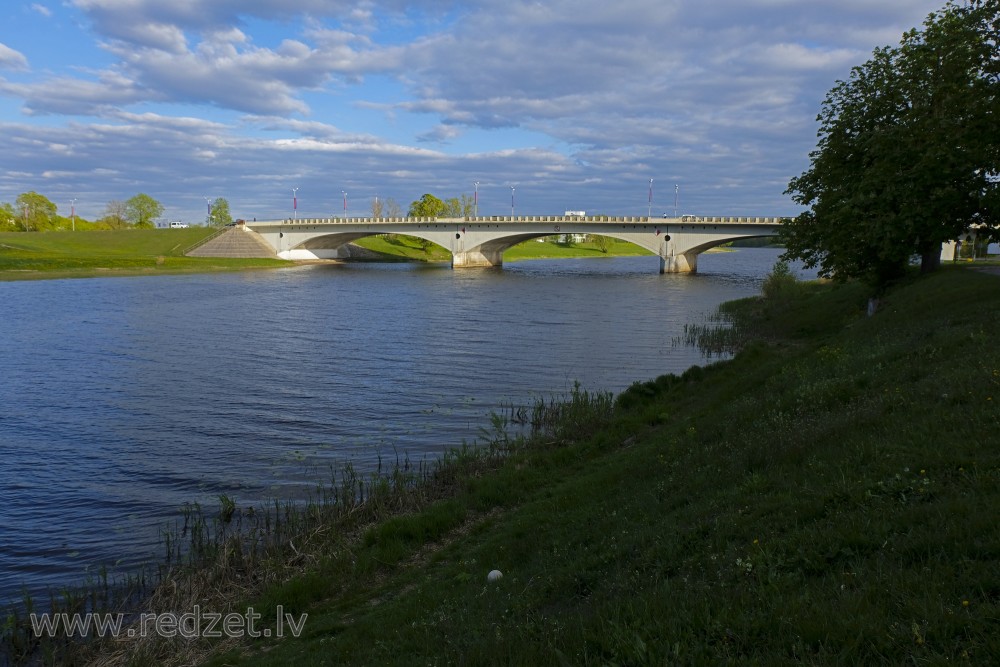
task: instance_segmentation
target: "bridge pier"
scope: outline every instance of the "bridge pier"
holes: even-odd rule
[[[660,256],[660,274],[675,273],[693,273],[697,271],[697,253],[684,253],[679,254]]]
[[[499,267],[503,266],[502,265],[503,250],[490,250],[482,249],[476,250],[453,252],[451,268]]]

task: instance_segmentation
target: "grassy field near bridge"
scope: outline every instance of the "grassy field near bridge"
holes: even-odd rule
[[[194,642],[180,639],[108,642],[101,651],[108,664],[310,665],[329,664],[994,664],[1000,652],[996,621],[1000,611],[1000,447],[1000,276],[972,268],[953,267],[891,288],[873,317],[865,317],[868,292],[863,286],[768,280],[765,296],[723,306],[724,334],[707,324],[692,328],[691,336],[741,350],[733,360],[637,384],[616,398],[582,391],[495,416],[477,449],[459,449],[438,467],[399,468],[382,479],[344,476],[325,499],[283,517],[293,529],[240,554],[228,537],[191,573],[173,570],[153,609],[183,612],[196,600],[204,609],[240,611],[251,605],[271,629],[276,612],[307,617],[301,637]],[[535,422],[535,437],[518,438],[512,419]],[[492,569],[503,571],[499,582],[486,581]]]
[[[0,280],[75,277],[102,275],[143,275],[157,273],[209,271],[288,266],[284,260],[266,259],[195,258],[183,256],[185,250],[215,231],[201,226],[182,229],[175,229],[20,233],[10,232],[0,233]],[[611,242],[605,254],[593,242],[566,244],[532,242],[517,245],[505,254],[505,261],[544,258],[593,257],[650,254],[639,247],[623,242]],[[397,261],[450,262],[450,252],[435,245],[424,246],[416,238],[396,235],[392,237],[375,236],[359,240],[356,244],[374,253],[370,260]]]
[[[504,262],[510,262],[531,259],[544,259],[651,255],[648,251],[633,244],[609,238],[606,252],[602,251],[595,242],[591,241],[570,243],[540,242],[533,240],[521,243],[504,252]],[[423,246],[418,238],[399,235],[392,235],[389,239],[384,236],[375,236],[357,240],[355,244],[388,257],[411,261],[450,261],[451,255],[447,250],[435,245]]]
[[[215,231],[200,227],[183,229],[130,230],[110,231],[23,233],[0,232],[0,280],[91,276],[96,275],[142,275],[158,273],[230,270],[288,265],[278,260],[255,259],[190,258],[183,255],[184,250]]]

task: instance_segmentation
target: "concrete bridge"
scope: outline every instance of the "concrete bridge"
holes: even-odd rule
[[[462,218],[313,218],[247,222],[245,227],[258,235],[275,250],[278,257],[291,260],[333,258],[343,256],[337,251],[341,246],[364,237],[381,234],[402,234],[427,240],[451,251],[453,268],[502,266],[504,251],[521,242],[546,236],[568,234],[596,234],[626,241],[648,250],[660,257],[660,273],[696,272],[698,255],[708,249],[733,240],[776,235],[783,219],[775,217],[715,217],[685,216],[670,218],[618,216],[490,216]]]

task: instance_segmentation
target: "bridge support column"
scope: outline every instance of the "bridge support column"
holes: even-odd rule
[[[693,253],[685,253],[672,255],[660,256],[660,273],[693,273],[697,271],[697,254]]]
[[[479,249],[461,252],[453,252],[451,268],[497,267],[502,266],[503,250],[492,251]]]

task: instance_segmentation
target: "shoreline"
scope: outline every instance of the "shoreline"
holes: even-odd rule
[[[43,280],[80,279],[100,277],[137,277],[231,272],[252,270],[292,268],[296,266],[361,263],[408,263],[439,264],[448,263],[449,259],[421,258],[370,251],[384,256],[302,260],[260,260],[260,264],[247,264],[247,260],[229,260],[225,258],[207,258],[196,260],[205,262],[205,266],[163,267],[156,265],[140,268],[91,267],[75,269],[69,268],[35,269],[0,269],[0,282],[9,282]],[[653,257],[654,255],[644,252],[610,252],[606,254],[596,254],[586,248],[579,248],[576,254],[572,248],[563,253],[522,256],[516,255],[505,259],[504,263],[539,260],[584,259],[602,259],[626,257]],[[116,260],[155,262],[155,258],[135,257],[116,258]],[[710,248],[706,253],[737,252],[739,248]],[[218,262],[239,261],[239,265],[228,266]]]

